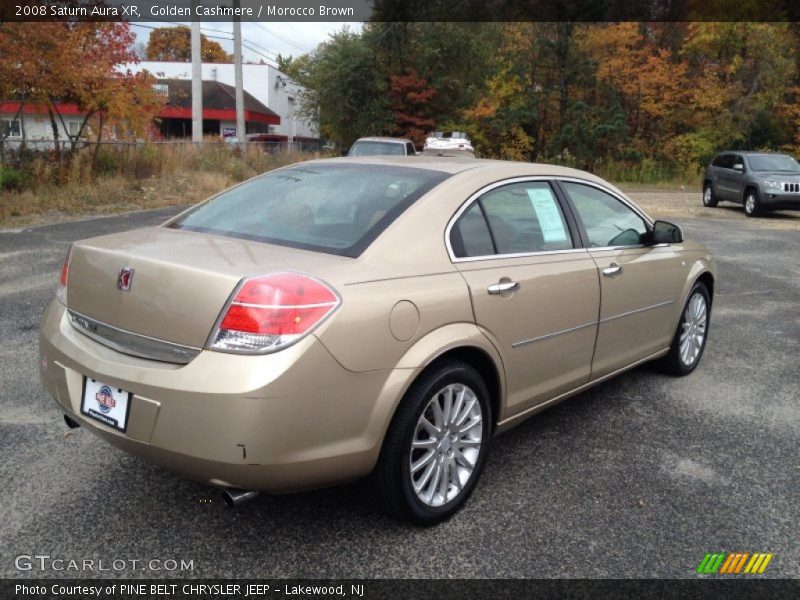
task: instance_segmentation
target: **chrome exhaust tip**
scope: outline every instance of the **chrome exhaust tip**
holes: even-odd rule
[[[80,424],[68,416],[69,415],[64,414],[64,420],[67,426],[71,429],[79,428]]]
[[[245,490],[233,488],[230,488],[223,490],[222,495],[224,501],[229,508],[234,508],[251,501],[260,495],[260,491],[250,490]]]

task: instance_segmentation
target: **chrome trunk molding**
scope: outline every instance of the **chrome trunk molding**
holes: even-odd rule
[[[189,364],[203,349],[173,343],[128,331],[109,325],[68,309],[67,311],[70,323],[76,330],[103,345],[125,354],[147,359],[178,364]]]

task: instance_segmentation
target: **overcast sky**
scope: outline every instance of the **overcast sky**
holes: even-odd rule
[[[354,31],[360,31],[362,23],[330,22],[304,23],[292,22],[287,23],[267,22],[242,22],[243,54],[245,61],[258,62],[262,59],[274,64],[274,60],[277,54],[297,56],[312,51],[318,44],[327,40],[330,34],[347,27]],[[232,23],[209,22],[201,24],[201,30],[204,35],[220,43],[227,52],[233,53]],[[189,26],[190,23],[155,23],[135,24],[132,28],[137,36],[137,41],[146,45],[152,27],[183,25]]]

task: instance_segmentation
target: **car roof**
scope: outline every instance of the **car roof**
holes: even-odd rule
[[[533,163],[487,159],[479,159],[468,156],[442,156],[423,154],[414,156],[384,156],[350,157],[319,159],[310,162],[371,164],[376,165],[408,167],[439,171],[444,173],[455,174],[469,171],[486,173],[496,172],[499,179],[518,176],[545,176],[568,177],[594,181],[609,186],[608,182],[590,173],[572,168],[543,163]]]
[[[791,154],[783,152],[759,151],[749,151],[729,150],[718,153],[718,155],[733,154],[748,156],[769,155],[792,156]]]
[[[355,143],[366,141],[372,142],[373,141],[385,142],[404,143],[408,143],[412,141],[407,138],[390,137],[374,136],[369,137],[364,137],[357,139]]]

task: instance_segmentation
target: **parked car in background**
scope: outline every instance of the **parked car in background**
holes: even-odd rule
[[[313,160],[272,171],[223,192],[156,227],[102,236],[74,243],[63,262],[56,296],[41,320],[39,368],[44,389],[54,398],[70,426],[82,425],[111,444],[224,490],[232,505],[261,491],[289,492],[339,483],[370,475],[375,495],[389,513],[419,524],[434,524],[454,514],[467,500],[484,468],[492,437],[545,408],[642,363],[658,359],[667,372],[688,376],[700,362],[708,335],[715,280],[715,261],[704,245],[684,239],[677,225],[653,220],[616,188],[590,173],[551,165],[482,160],[375,157]]]
[[[417,154],[414,144],[410,139],[404,138],[382,137],[365,137],[357,140],[351,147],[347,155],[349,157],[385,155],[396,156],[405,156]]]
[[[435,153],[433,154],[456,152],[466,153],[474,155],[474,149],[466,133],[454,131],[437,131],[429,134],[425,142],[423,149],[423,153]]]
[[[800,164],[791,156],[785,154],[756,152],[724,152],[717,155],[707,167],[703,184],[703,204],[708,207],[715,207],[721,200],[744,205],[746,216],[755,216],[765,211],[780,210],[800,210]]]

